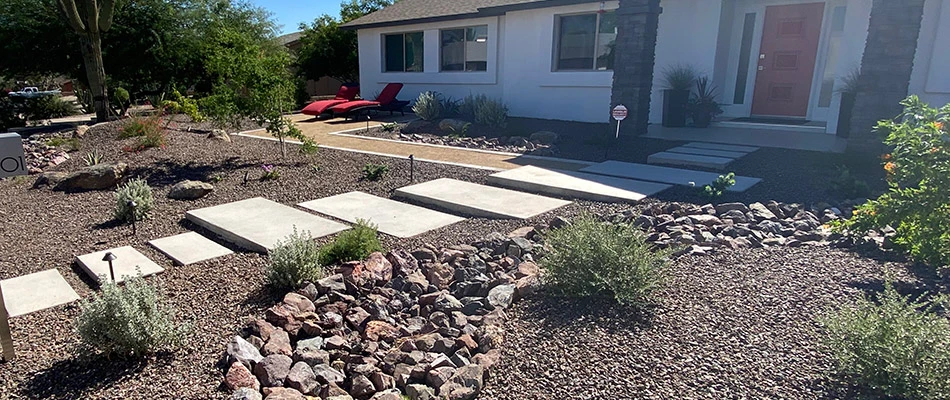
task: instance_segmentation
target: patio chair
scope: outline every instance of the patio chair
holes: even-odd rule
[[[358,84],[343,84],[339,89],[334,99],[326,100],[321,100],[315,101],[307,105],[301,112],[306,115],[319,116],[327,112],[331,107],[348,102],[353,101],[359,93],[360,89]]]
[[[342,103],[331,107],[329,111],[335,116],[341,116],[346,118],[355,117],[370,110],[385,111],[389,111],[392,116],[393,111],[398,111],[404,114],[403,108],[410,102],[397,100],[396,97],[404,85],[401,83],[389,83],[378,96],[375,101],[363,100],[359,100]]]

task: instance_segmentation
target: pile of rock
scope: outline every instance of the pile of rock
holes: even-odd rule
[[[492,138],[488,138],[484,136],[472,137],[443,136],[427,134],[407,134],[403,133],[395,136],[398,140],[421,143],[458,147],[504,152],[528,154],[542,156],[557,156],[558,150],[556,146],[549,144],[544,144],[538,141],[531,141],[528,137],[519,136]]]
[[[41,173],[46,169],[56,166],[70,159],[69,153],[64,149],[49,145],[51,139],[59,138],[64,139],[71,138],[71,134],[54,133],[56,134],[41,134],[33,135],[28,138],[23,139],[24,152],[29,174],[36,174]]]
[[[808,244],[827,244],[841,239],[842,235],[830,231],[825,224],[841,218],[850,217],[851,209],[826,206],[806,208],[799,204],[789,204],[771,201],[764,204],[758,202],[747,205],[742,203],[707,204],[702,206],[674,203],[652,205],[641,212],[632,210],[607,216],[606,220],[616,223],[632,223],[648,231],[648,240],[660,247],[683,246],[682,253],[702,254],[724,248],[731,249],[782,246],[796,247]]]
[[[496,233],[481,243],[439,249],[429,246],[412,252],[392,251],[387,254],[375,253],[363,262],[351,262],[338,267],[335,274],[285,296],[282,303],[267,310],[263,318],[250,321],[241,335],[233,337],[227,347],[225,384],[232,392],[233,399],[303,399],[309,395],[326,399],[403,399],[402,394],[413,400],[438,399],[467,400],[477,398],[493,365],[499,360],[504,333],[502,323],[506,317],[504,311],[515,300],[540,288],[539,269],[532,259],[540,237],[533,228],[524,228],[507,237]]]

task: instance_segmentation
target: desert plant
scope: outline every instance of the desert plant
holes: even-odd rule
[[[426,121],[433,121],[439,118],[442,113],[442,104],[438,93],[430,91],[427,91],[420,94],[412,108],[413,112],[423,120]]]
[[[662,73],[665,89],[674,90],[690,90],[696,81],[699,74],[694,66],[687,64],[676,64],[665,68]]]
[[[734,171],[727,174],[718,176],[718,178],[709,184],[704,186],[702,193],[709,198],[717,198],[722,196],[725,191],[736,184],[735,175]]]
[[[30,121],[37,121],[68,116],[76,114],[76,110],[72,103],[68,102],[57,96],[43,96],[39,97],[26,99],[23,110],[24,117]]]
[[[83,345],[95,349],[108,356],[131,357],[138,357],[159,351],[174,349],[183,343],[190,329],[188,325],[176,321],[174,309],[162,301],[162,288],[149,284],[141,276],[125,280],[123,287],[109,281],[103,284],[99,294],[93,294],[89,300],[83,300],[80,306],[81,311],[76,322],[76,329]]]
[[[324,268],[319,264],[320,249],[308,232],[300,234],[295,227],[293,234],[278,243],[274,249],[269,251],[269,258],[267,274],[268,282],[277,289],[286,290],[293,290],[301,287],[306,282],[314,282],[325,277]]]
[[[661,284],[668,261],[669,251],[657,249],[647,242],[645,234],[631,224],[615,225],[599,221],[591,216],[587,215],[580,217],[567,226],[552,230],[543,237],[549,252],[541,261],[547,272],[542,276],[546,282],[562,294],[580,297],[610,295],[621,305],[642,305],[648,302],[654,290]]]
[[[384,123],[380,125],[381,130],[384,132],[390,133],[395,131],[399,127],[398,123],[392,122],[394,123]]]
[[[850,381],[861,390],[874,397],[917,399],[950,399],[950,337],[950,323],[946,318],[935,313],[940,302],[950,306],[945,296],[926,301],[919,297],[901,296],[890,281],[885,281],[884,292],[871,299],[866,296],[860,299],[854,307],[847,307],[825,316],[822,321],[827,331],[823,345],[836,361],[837,372]]]
[[[358,219],[356,225],[351,229],[343,232],[338,235],[333,242],[321,247],[319,257],[319,264],[327,266],[343,262],[362,260],[374,252],[383,250],[377,234],[377,227],[362,219]]]
[[[710,83],[708,76],[703,76],[696,79],[695,90],[692,97],[689,102],[688,109],[696,127],[707,127],[714,116],[724,113],[716,99],[718,96],[718,89]]]
[[[449,132],[447,136],[451,138],[459,138],[468,136],[468,132],[472,124],[467,122],[462,125],[461,129],[458,129],[454,126],[446,126]]]
[[[131,104],[131,97],[128,91],[121,87],[116,87],[113,91],[113,106],[119,106],[118,110],[113,111],[120,116],[124,116],[128,110]]]
[[[866,182],[857,178],[851,173],[850,169],[842,165],[836,167],[837,173],[829,182],[829,191],[835,195],[848,199],[865,198],[870,195],[870,187]]]
[[[470,95],[465,98],[459,106],[461,115],[470,119],[476,123],[493,127],[505,127],[508,114],[508,107],[501,102],[490,98],[483,94],[478,95]]]
[[[114,213],[114,218],[119,221],[130,221],[134,218],[139,221],[147,218],[154,205],[154,200],[151,188],[145,180],[136,178],[130,180],[126,183],[118,188],[114,196],[116,203]],[[135,207],[131,206],[134,201]]]
[[[161,117],[158,115],[153,115],[151,116],[137,116],[129,118],[123,122],[119,130],[119,139],[124,139],[128,138],[145,136],[152,132],[162,132]]]
[[[461,100],[454,99],[450,97],[441,99],[441,105],[440,103],[442,117],[456,117],[460,115],[461,107]]]
[[[261,166],[262,172],[260,179],[261,181],[265,181],[276,180],[280,178],[280,173],[277,167],[271,164],[265,164]]]
[[[914,95],[901,102],[904,111],[898,120],[882,120],[875,129],[886,136],[884,143],[893,149],[891,153],[884,156],[884,166],[890,188],[888,192],[856,208],[853,217],[836,227],[840,230],[860,232],[891,226],[897,230],[892,242],[916,260],[937,268],[950,264],[950,141],[950,105],[946,105],[938,110],[922,102]]]
[[[85,165],[90,166],[98,165],[103,161],[104,157],[98,150],[94,150],[91,152],[86,154],[83,158]]]
[[[78,88],[74,90],[74,93],[77,98],[77,102],[79,107],[79,111],[84,114],[94,113],[95,112],[93,99],[90,90]]]
[[[847,75],[840,78],[842,85],[836,90],[840,93],[856,93],[858,88],[858,82],[861,72],[859,67],[855,67],[850,70]]]
[[[370,181],[377,181],[382,178],[385,173],[389,170],[388,166],[384,165],[374,164],[371,163],[364,165],[362,172],[362,179]]]

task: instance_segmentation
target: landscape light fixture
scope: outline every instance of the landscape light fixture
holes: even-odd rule
[[[131,217],[133,236],[136,235],[136,210],[137,204],[134,200],[130,200],[126,203],[131,210]]]
[[[115,284],[115,277],[114,272],[113,261],[117,259],[117,257],[111,252],[107,252],[104,256],[102,260],[108,262],[111,281]]]
[[[413,183],[414,181],[414,155],[411,154],[409,157],[410,163],[410,183]]]

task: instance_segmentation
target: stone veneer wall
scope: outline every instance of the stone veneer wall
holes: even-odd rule
[[[872,130],[879,120],[897,116],[902,110],[899,102],[907,96],[920,30],[925,0],[873,0],[867,39],[862,61],[861,73],[858,83],[858,90],[852,119],[848,150],[854,152],[878,156],[883,150],[882,138]]]
[[[611,108],[619,104],[625,105],[629,111],[629,115],[622,125],[621,135],[638,135],[646,132],[649,118],[651,89],[652,89],[658,24],[660,11],[660,0],[621,0],[618,12],[618,34],[615,47],[614,75],[612,89]]]

